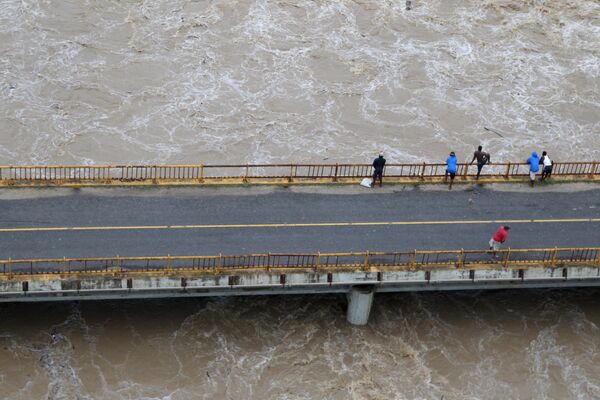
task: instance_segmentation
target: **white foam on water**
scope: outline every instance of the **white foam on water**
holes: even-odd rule
[[[555,160],[600,158],[600,3],[591,0],[545,1],[413,1],[413,11],[405,12],[403,2],[334,0],[325,2],[245,0],[234,3],[225,1],[55,2],[0,0],[0,164],[85,163],[244,163],[332,161],[370,161],[381,149],[390,161],[413,162],[443,160],[450,149],[466,160],[478,143],[492,152],[494,161],[523,159],[533,150],[547,149]],[[541,310],[521,309],[531,298],[516,303],[508,297],[467,295],[414,295],[378,300],[370,325],[364,329],[347,326],[338,302],[325,297],[314,300],[210,300],[161,332],[133,316],[113,312],[130,331],[115,331],[108,317],[95,326],[71,309],[58,328],[61,340],[49,345],[46,338],[0,333],[8,357],[18,354],[34,376],[4,397],[31,398],[44,383],[55,397],[174,399],[194,397],[273,398],[519,398],[540,397],[599,398],[597,314],[561,304],[560,295],[548,303],[533,295]],[[122,334],[128,347],[112,354],[102,340],[118,334]],[[141,366],[160,378],[150,383],[137,373]],[[485,126],[502,131],[504,139],[483,130]],[[9,372],[1,373],[0,382],[12,382]],[[92,379],[99,389],[85,392]],[[575,295],[566,295],[564,301],[578,303]],[[531,374],[531,386],[519,382]]]
[[[44,398],[145,399],[224,398],[375,398],[418,399],[445,398],[478,399],[531,398],[596,398],[599,390],[597,351],[600,346],[598,332],[597,289],[567,291],[515,291],[378,295],[368,327],[352,327],[346,323],[341,296],[290,296],[163,301],[84,303],[80,305],[56,305],[40,310],[31,305],[2,309],[5,322],[0,330],[0,362],[14,358],[23,371],[34,371],[29,380],[20,386],[13,370],[5,367],[0,395],[7,398],[38,398],[41,385]]]
[[[225,1],[188,3],[181,1],[162,3],[156,1],[67,5],[2,0],[2,25],[3,74],[0,155],[3,163],[131,162],[135,163],[198,162],[258,162],[338,160],[363,161],[384,147],[391,161],[441,160],[451,148],[464,156],[481,142],[497,159],[521,159],[533,148],[545,147],[557,159],[598,157],[600,123],[598,25],[599,4],[590,0],[555,3],[539,1],[525,5],[501,0],[470,2],[417,1],[408,13],[400,3],[369,1],[292,2],[240,1],[234,7]],[[482,129],[488,125],[505,133],[504,140]]]

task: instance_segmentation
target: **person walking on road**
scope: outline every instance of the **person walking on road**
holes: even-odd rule
[[[452,150],[452,152],[450,152],[449,156],[446,161],[446,166],[447,166],[444,178],[444,182],[446,182],[448,177],[448,175],[450,175],[450,179],[449,190],[451,190],[454,179],[456,175],[457,169],[457,159],[455,154]]]
[[[535,183],[535,179],[536,175],[539,170],[540,159],[539,158],[538,154],[534,151],[531,155],[527,160],[526,163],[529,164],[530,186],[533,187]]]
[[[386,161],[382,153],[384,152],[380,152],[378,158],[376,158],[373,162],[373,166],[374,170],[373,174],[372,187],[374,187],[376,182],[377,178],[379,178],[380,186],[381,188],[382,184],[382,177]]]
[[[546,151],[543,151],[542,156],[540,160],[540,164],[544,165],[543,166],[541,178],[541,181],[543,181],[551,176],[553,167],[553,162],[548,155]]]
[[[496,232],[491,238],[489,243],[490,247],[490,250],[493,250],[492,257],[497,259],[496,253],[500,248],[501,244],[505,242],[507,238],[510,227],[508,226],[500,226]]]
[[[478,170],[476,178],[478,181],[482,169],[485,164],[490,163],[490,154],[486,152],[482,151],[482,146],[480,145],[477,150],[474,153],[473,159],[470,163],[471,166],[476,159],[477,161],[477,166]]]

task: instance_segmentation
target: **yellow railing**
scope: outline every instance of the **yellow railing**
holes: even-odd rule
[[[488,250],[456,250],[384,252],[314,253],[274,253],[235,255],[195,256],[120,257],[98,258],[77,258],[0,260],[0,276],[39,274],[102,273],[124,272],[129,273],[152,271],[159,273],[171,272],[200,271],[218,273],[249,269],[261,269],[265,271],[284,269],[308,269],[318,271],[331,271],[343,269],[412,269],[456,268],[465,269],[490,268],[512,268],[555,267],[581,265],[600,267],[600,247],[592,248],[561,248],[515,249],[498,250],[496,259],[492,257],[493,252]]]
[[[370,176],[373,168],[370,164],[339,164],[256,164],[234,165],[123,165],[71,166],[0,166],[0,185],[34,184],[39,185],[84,184],[106,185],[113,184],[139,184],[182,183],[192,184],[232,182],[265,183],[304,181],[308,180],[333,182],[355,180]],[[429,163],[415,164],[398,164],[390,163],[385,166],[384,176],[391,179],[413,181],[438,180],[445,175],[446,164]],[[555,162],[552,176],[576,179],[600,179],[600,163],[595,161],[587,162]],[[508,162],[485,165],[481,175],[481,180],[520,178],[528,176],[528,165],[524,163],[514,163]],[[457,177],[465,179],[476,177],[477,165],[458,164]]]

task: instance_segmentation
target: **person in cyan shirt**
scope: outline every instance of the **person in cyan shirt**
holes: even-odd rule
[[[533,187],[535,183],[535,179],[536,175],[539,170],[540,159],[539,158],[538,154],[534,151],[531,155],[527,160],[526,163],[529,164],[530,184],[531,187]]]
[[[456,175],[457,169],[457,159],[455,153],[452,151],[446,161],[446,166],[447,166],[444,179],[445,183],[447,180],[449,174],[450,178],[449,190],[451,190],[454,179]]]

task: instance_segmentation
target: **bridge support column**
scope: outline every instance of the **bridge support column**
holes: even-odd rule
[[[347,315],[347,321],[353,325],[366,325],[368,321],[374,297],[374,288],[371,286],[354,286],[347,295],[348,304]]]

